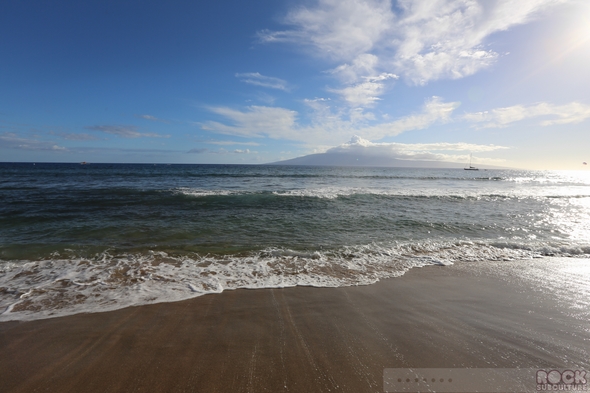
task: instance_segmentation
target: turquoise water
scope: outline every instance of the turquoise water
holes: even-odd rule
[[[0,164],[0,313],[0,320],[36,318],[118,308],[136,304],[178,300],[227,289],[274,287],[299,285],[330,286],[369,284],[383,278],[399,276],[412,267],[434,264],[446,265],[458,260],[478,261],[590,254],[590,177],[587,172],[556,172],[493,170],[313,167],[209,165],[55,164],[4,164]]]

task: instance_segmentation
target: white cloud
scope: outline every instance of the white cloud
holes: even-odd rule
[[[365,128],[362,134],[368,136],[372,139],[380,139],[387,136],[394,136],[407,131],[424,129],[437,122],[444,123],[451,121],[453,111],[461,104],[458,102],[445,102],[439,97],[433,97],[426,101],[421,112],[415,114],[402,117],[392,122],[384,123],[374,126]]]
[[[88,147],[75,147],[68,150],[78,153],[91,154],[99,153],[97,154],[113,154],[123,154],[127,157],[134,154],[139,156],[145,153],[154,155],[154,154],[162,156],[163,155],[175,155],[179,153],[183,153],[183,150],[159,149],[137,148],[122,148]]]
[[[261,73],[255,72],[257,73],[236,73],[235,76],[245,83],[263,87],[287,91],[289,90],[287,82],[279,78],[266,76],[259,74]]]
[[[78,141],[91,140],[97,140],[98,138],[92,135],[84,133],[77,133],[55,132],[50,132],[50,134],[59,136],[60,137],[67,140],[74,140]]]
[[[253,98],[246,101],[251,102],[254,100],[269,106],[274,105],[275,101],[276,101],[276,97],[263,91],[259,90],[250,95]]]
[[[419,144],[389,143],[374,143],[356,135],[355,134],[350,141],[327,150],[326,154],[351,154],[378,157],[385,157],[406,160],[420,160],[433,161],[462,162],[469,158],[469,153],[473,152],[478,153],[509,149],[509,147],[493,145],[483,145],[463,143],[441,143]],[[478,162],[495,163],[499,163],[503,160],[497,159],[486,159],[480,158]],[[465,154],[447,154],[450,152],[465,152]]]
[[[581,104],[581,103],[574,102],[569,104],[560,106],[551,106],[547,108],[549,113],[545,113],[548,115],[552,115],[557,117],[557,119],[541,121],[543,122],[539,123],[543,126],[548,126],[556,124],[575,124],[583,121],[590,117],[590,105]]]
[[[398,79],[398,75],[387,73],[383,73],[373,77],[365,77],[363,82],[354,84],[341,89],[332,89],[331,91],[338,94],[351,105],[355,107],[365,107],[370,106],[380,99],[379,97],[383,92],[385,88],[385,84],[383,82],[389,79]]]
[[[68,151],[65,147],[60,146],[51,141],[38,140],[38,139],[23,138],[14,133],[5,133],[0,135],[0,148],[18,149],[27,150],[34,150],[57,151]]]
[[[316,6],[312,8],[300,7],[289,12],[284,20],[285,24],[293,26],[292,30],[273,32],[266,30],[259,33],[259,37],[262,42],[292,42],[315,47],[323,55],[327,55],[333,58],[346,61],[371,50],[375,44],[390,27],[395,17],[389,0],[319,0]]]
[[[492,50],[486,50],[484,46],[485,41],[490,35],[530,21],[533,17],[555,5],[564,3],[568,0],[488,0],[484,1],[468,0],[400,0],[399,3],[404,12],[396,31],[398,35],[395,57],[393,63],[397,69],[413,82],[419,84],[442,78],[455,79],[470,75],[494,63],[499,55]]]
[[[331,71],[349,83],[362,75],[371,76],[384,72],[399,74],[412,83],[421,84],[443,78],[455,79],[471,75],[495,62],[499,54],[484,46],[487,38],[492,34],[529,21],[536,15],[552,6],[566,2],[566,0],[397,0],[395,14],[390,0],[318,0],[313,6],[297,8],[290,12],[283,21],[293,29],[277,32],[265,31],[258,33],[261,42],[287,42],[314,48],[317,55],[327,55],[343,63]]]
[[[355,83],[359,81],[362,75],[373,75],[377,73],[375,70],[379,61],[378,57],[372,54],[364,53],[355,57],[349,64],[347,63],[341,65],[329,71],[330,73],[335,75],[345,83]]]
[[[197,154],[219,154],[223,155],[228,154],[256,154],[259,152],[255,151],[251,151],[248,149],[237,149],[229,151],[225,149],[221,148],[218,150],[212,150],[205,148],[195,148],[190,150],[186,153]]]
[[[483,50],[481,46],[483,39],[493,31],[483,33],[481,29],[486,23],[482,5],[478,1],[468,0],[403,0],[398,3],[403,10],[401,19],[396,28],[396,35],[393,39],[395,55],[386,61],[413,83],[420,84],[442,78],[458,78],[472,74],[482,68],[489,66],[498,57],[495,52]],[[492,2],[487,2],[493,7]]]
[[[261,143],[251,142],[242,142],[227,140],[229,141],[203,141],[202,143],[218,145],[238,145],[255,146],[259,146],[260,144]]]
[[[322,112],[318,110],[318,117],[316,129],[319,133],[323,129],[333,130],[338,129],[344,131],[339,133],[342,138],[343,132],[360,134],[364,135],[373,140],[381,139],[385,137],[398,135],[404,132],[415,130],[424,129],[436,123],[445,123],[452,120],[452,112],[461,104],[458,102],[445,102],[439,97],[436,96],[426,100],[421,110],[413,114],[401,117],[393,121],[374,125],[370,125],[363,123],[357,124],[353,121],[346,122],[334,114]]]
[[[272,138],[289,139],[293,140],[295,136],[294,128],[297,112],[282,108],[258,106],[250,106],[246,112],[236,110],[224,107],[209,107],[212,112],[220,115],[231,121],[233,125],[227,125],[219,122],[211,121],[201,124],[202,129],[219,133],[231,135],[254,137],[259,137],[268,136]]]
[[[547,103],[540,103],[528,106],[518,105],[500,108],[482,112],[468,113],[462,116],[463,119],[470,122],[477,123],[479,128],[498,128],[505,127],[516,122],[531,118],[544,117],[550,117],[550,119],[540,121],[538,125],[547,126],[558,124],[573,124],[581,122],[590,117],[590,106],[576,102],[563,105],[555,105]]]
[[[136,113],[135,117],[147,120],[154,122],[169,123],[169,121],[167,120],[161,119],[151,115],[146,114],[142,114],[138,115]]]
[[[372,115],[359,112],[348,120],[343,119],[343,113],[333,113],[328,101],[320,99],[305,101],[313,110],[311,123],[307,125],[297,123],[297,112],[282,108],[253,106],[244,112],[224,107],[208,108],[213,112],[223,116],[233,124],[228,124],[212,121],[201,124],[201,129],[226,134],[247,137],[261,137],[266,136],[271,138],[305,142],[316,145],[331,145],[351,134],[361,134],[375,140],[413,130],[423,129],[437,122],[445,123],[451,120],[452,112],[459,106],[459,102],[445,102],[437,96],[426,101],[420,112],[400,118],[391,122],[374,125],[368,125],[365,121],[358,122],[359,118],[369,121],[373,119]]]
[[[444,142],[438,143],[421,143],[417,144],[377,142],[377,143],[367,140],[357,135],[355,135],[347,142],[335,147],[329,149],[327,152],[346,152],[361,148],[382,148],[408,152],[441,151],[455,151],[478,152],[486,152],[498,150],[509,149],[509,147],[494,145],[483,145],[464,143],[448,143]]]
[[[331,146],[352,134],[362,135],[369,140],[379,140],[409,131],[425,129],[434,125],[457,121],[467,121],[481,128],[504,127],[526,119],[537,118],[540,126],[577,123],[590,118],[590,105],[574,102],[563,105],[540,103],[528,106],[518,105],[490,110],[485,112],[469,113],[456,116],[455,111],[460,106],[460,102],[447,102],[439,97],[431,97],[425,101],[421,109],[411,114],[379,123],[374,114],[357,108],[348,112],[332,107],[332,101],[324,98],[309,99],[304,101],[311,110],[308,122],[304,124],[298,121],[298,113],[284,108],[274,107],[252,106],[243,111],[224,107],[208,108],[213,112],[223,117],[223,121],[211,121],[199,124],[202,129],[218,133],[246,137],[265,137],[302,142],[309,146]],[[498,149],[498,147],[465,146],[456,144],[438,144],[441,150],[453,150],[460,149],[473,152],[490,151],[484,149]],[[419,148],[431,153],[434,145],[413,144],[413,156]],[[221,145],[239,144],[232,141],[206,142]],[[404,145],[405,152],[409,149],[408,145]],[[240,143],[254,145],[249,141]]]
[[[108,125],[104,125],[100,126],[88,126],[84,128],[94,131],[98,131],[110,134],[119,136],[125,138],[153,137],[169,137],[165,135],[161,135],[154,133],[142,133],[138,131],[136,126],[130,126]]]
[[[383,85],[379,83],[366,82],[346,87],[342,89],[333,89],[332,91],[340,95],[345,101],[354,106],[370,106],[379,100],[379,96],[383,89]]]

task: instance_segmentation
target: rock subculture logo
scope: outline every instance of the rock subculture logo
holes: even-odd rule
[[[588,391],[587,378],[587,371],[583,370],[558,370],[554,369],[552,370],[538,370],[536,374],[537,390],[540,391]]]

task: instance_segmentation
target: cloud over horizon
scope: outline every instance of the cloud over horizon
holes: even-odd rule
[[[379,157],[387,157],[392,159],[407,160],[439,161],[446,162],[462,162],[469,158],[469,154],[474,153],[479,153],[510,149],[510,147],[494,145],[487,145],[463,143],[428,143],[424,144],[400,143],[375,143],[365,139],[355,134],[349,141],[326,150],[325,154],[346,154]],[[479,161],[488,163],[488,164],[505,162],[505,160],[480,157]],[[463,154],[454,154],[451,152],[466,152]]]
[[[96,136],[85,133],[81,133],[59,132],[50,132],[51,135],[55,135],[61,137],[62,139],[74,141],[84,141],[99,140]]]
[[[420,112],[401,117],[396,120],[375,125],[369,125],[362,121],[358,122],[353,118],[346,120],[341,113],[333,113],[324,100],[309,100],[308,103],[314,111],[311,122],[306,125],[298,123],[298,113],[284,108],[274,107],[250,106],[245,112],[225,107],[211,107],[209,110],[226,118],[231,124],[211,121],[199,124],[203,130],[245,137],[269,137],[275,139],[286,139],[294,141],[308,142],[312,139],[321,144],[333,144],[352,134],[362,134],[374,140],[397,135],[407,131],[423,129],[437,122],[450,122],[453,111],[459,106],[459,102],[445,102],[439,97],[433,97],[426,100]]]
[[[165,138],[169,136],[152,133],[143,133],[139,132],[137,126],[129,125],[98,125],[96,126],[87,126],[84,128],[93,131],[97,131],[118,136],[124,138],[137,138],[144,137],[161,138]]]
[[[545,126],[549,126],[557,124],[575,124],[590,118],[590,105],[574,102],[562,105],[557,105],[543,102],[527,106],[521,105],[516,105],[508,107],[498,108],[487,111],[472,113],[468,113],[462,116],[464,120],[474,123],[480,128],[501,128],[506,127],[516,122],[531,118],[544,117],[550,117],[550,119],[540,121],[538,125]]]
[[[252,151],[248,149],[240,149],[228,150],[221,148],[218,150],[213,150],[206,148],[195,148],[190,150],[186,153],[193,154],[222,154],[220,155],[229,154],[256,154],[259,152],[255,151]]]
[[[38,150],[49,151],[64,152],[68,150],[67,148],[58,145],[51,141],[47,141],[38,139],[25,138],[21,137],[15,133],[8,132],[6,133],[0,134],[0,148],[7,148],[23,150]]]

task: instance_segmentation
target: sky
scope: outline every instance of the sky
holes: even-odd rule
[[[0,4],[0,162],[226,163],[231,164],[260,164],[346,148],[362,142],[362,147],[397,158],[466,163],[471,153],[474,164],[533,169],[586,169],[590,158],[590,2],[577,0],[332,0],[177,1],[121,0],[51,1],[3,0]]]

